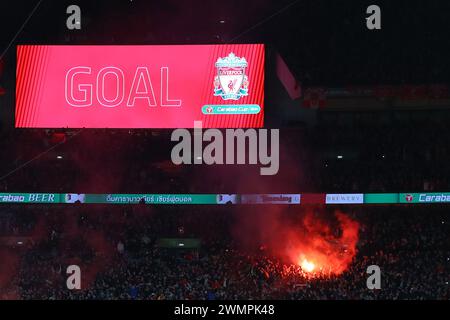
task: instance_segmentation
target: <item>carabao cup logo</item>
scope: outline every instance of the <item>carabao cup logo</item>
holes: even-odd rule
[[[75,202],[85,203],[85,194],[66,194],[65,197],[65,203],[77,203]]]
[[[217,74],[214,79],[214,96],[220,96],[224,100],[238,100],[243,96],[248,96],[248,78],[245,72],[248,65],[246,59],[237,57],[234,53],[230,53],[227,57],[223,58],[219,57],[215,65],[217,69]]]
[[[235,194],[218,194],[216,197],[217,204],[226,204],[228,203],[237,204],[237,200],[238,196]]]

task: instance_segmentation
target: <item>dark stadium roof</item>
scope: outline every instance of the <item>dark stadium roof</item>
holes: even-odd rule
[[[82,10],[82,31],[68,31],[65,26],[66,9],[73,1],[55,1],[43,0],[14,43],[133,44],[263,42],[282,53],[297,76],[305,85],[328,85],[448,82],[450,74],[448,35],[448,16],[450,5],[449,1],[375,1],[382,8],[382,30],[368,31],[365,26],[365,9],[374,1],[275,0],[221,1],[216,0],[204,1],[197,0],[187,1],[172,0],[158,1],[132,0],[114,0],[76,1]],[[18,0],[14,1],[3,1],[0,5],[0,44],[3,52],[39,1],[37,0]],[[14,44],[6,55],[7,60],[14,58]]]

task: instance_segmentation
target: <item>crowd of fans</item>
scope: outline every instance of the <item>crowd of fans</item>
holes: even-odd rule
[[[255,222],[265,218],[257,212],[272,210],[264,206],[170,206],[28,205],[0,204],[0,299],[142,299],[146,300],[203,299],[450,299],[450,222],[447,205],[357,206],[340,208],[360,225],[356,253],[345,271],[339,275],[317,274],[313,276],[291,261],[269,249],[264,241],[245,243],[236,231],[250,213]],[[450,112],[443,110],[429,118],[432,112],[387,110],[372,115],[368,110],[346,112],[318,111],[317,123],[280,131],[280,170],[276,176],[260,176],[259,166],[173,165],[170,159],[171,149],[170,132],[162,130],[4,130],[12,111],[0,120],[0,193],[29,192],[94,193],[342,193],[450,191]],[[372,84],[446,83],[450,64],[442,63],[447,57],[441,32],[448,24],[448,18],[438,3],[430,1],[417,5],[404,5],[400,11],[392,4],[383,4],[383,29],[395,16],[397,27],[387,36],[376,31],[370,37],[364,25],[363,14],[366,8],[341,3],[301,2],[272,8],[269,1],[260,1],[253,11],[259,19],[252,21],[244,9],[227,18],[211,15],[209,22],[196,16],[212,12],[213,2],[197,11],[182,2],[168,1],[166,6],[149,10],[148,4],[103,4],[84,19],[90,26],[80,33],[44,32],[48,43],[64,42],[73,44],[97,43],[227,43],[255,39],[268,45],[268,61],[279,52],[303,88],[321,86],[341,88],[349,83]],[[202,245],[194,248],[165,248],[160,245],[161,238],[198,239]],[[81,290],[68,290],[66,269],[70,265],[80,265],[81,272]],[[372,290],[367,287],[367,268],[372,264],[381,268],[381,289]],[[300,216],[310,207],[286,206],[281,215]],[[42,29],[31,26],[21,42],[33,43]],[[117,12],[128,12],[127,28],[117,28]],[[13,105],[13,82],[5,82],[7,104]],[[422,14],[415,22],[410,17],[425,12],[442,12],[431,18]],[[14,79],[15,68],[9,64],[4,77]],[[330,217],[336,207],[317,208]],[[205,24],[183,23],[182,15]],[[142,19],[141,12],[155,14],[153,19]],[[15,53],[10,51],[5,57],[12,61]],[[108,28],[115,30],[114,37],[107,33]],[[259,239],[257,232],[246,236]],[[142,29],[152,30],[143,36]],[[105,11],[103,17],[93,13]]]
[[[58,134],[41,131],[18,131],[2,134],[0,141],[1,155],[0,192],[43,192],[104,193],[162,193],[190,193],[319,192],[396,192],[443,191],[450,189],[449,180],[450,173],[446,161],[450,155],[450,118],[447,111],[428,117],[422,112],[398,112],[394,115],[362,113],[321,113],[317,125],[299,129],[281,129],[279,171],[275,176],[260,176],[260,165],[174,165],[171,161],[171,151],[176,142],[170,142],[170,130],[82,130],[73,134]],[[395,116],[405,116],[403,120]]]
[[[448,240],[450,222],[445,206],[395,206],[349,207],[343,209],[346,214],[360,223],[357,252],[347,269],[341,275],[309,277],[296,266],[264,248],[243,245],[232,233],[249,209],[252,213],[251,219],[262,217],[255,213],[266,208],[197,206],[179,207],[155,207],[137,206],[133,207],[89,206],[74,207],[37,205],[28,207],[0,206],[2,221],[7,220],[5,213],[20,210],[19,218],[10,218],[9,226],[2,229],[2,239],[12,235],[28,236],[32,242],[26,247],[0,247],[1,260],[15,266],[9,269],[2,263],[0,282],[0,297],[24,299],[237,299],[449,299],[450,247]],[[157,244],[160,237],[185,238],[199,238],[202,246],[196,248],[163,248]],[[66,268],[72,264],[78,264],[82,271],[82,290],[68,290]],[[381,270],[381,290],[368,290],[366,268],[371,265],[378,265]],[[301,215],[308,208],[286,207],[283,215]],[[329,208],[328,215],[336,208]]]
[[[356,253],[346,271],[339,275],[309,277],[297,266],[261,246],[248,247],[236,235],[236,228],[248,214],[247,207],[209,206],[170,206],[152,207],[144,205],[129,206],[65,205],[4,205],[0,205],[0,261],[8,261],[0,264],[0,297],[26,299],[358,299],[448,299],[450,266],[449,220],[446,206],[394,206],[350,207],[343,210],[361,224]],[[371,118],[370,114],[321,112],[316,126],[280,130],[280,170],[276,176],[260,176],[258,166],[174,166],[170,160],[170,132],[162,130],[85,130],[57,133],[43,130],[2,132],[0,141],[1,155],[0,192],[147,193],[227,193],[382,192],[449,191],[450,171],[446,162],[450,155],[449,115],[444,112],[436,117],[415,116],[411,111],[404,120],[384,114]],[[195,238],[201,240],[201,248],[163,248],[157,244],[160,238]],[[67,265],[80,265],[82,272],[82,290],[67,290]],[[366,285],[368,265],[379,265],[382,272],[381,290],[369,290]],[[308,209],[303,207],[286,207],[284,214],[294,216]],[[258,222],[262,217],[255,215],[251,218]],[[271,210],[260,206],[261,211]]]

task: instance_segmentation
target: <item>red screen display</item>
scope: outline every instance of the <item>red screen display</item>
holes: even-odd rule
[[[240,45],[184,45],[162,46],[46,46],[24,45],[17,48],[16,116],[15,126],[21,128],[193,128],[195,121],[201,121],[204,128],[219,128],[262,127],[264,123],[264,47],[261,43]]]

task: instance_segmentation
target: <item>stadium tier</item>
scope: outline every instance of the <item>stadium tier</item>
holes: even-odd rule
[[[450,91],[449,0],[417,1],[329,1],[307,0],[163,0],[79,0],[75,1],[1,0],[0,5],[0,300],[146,300],[144,313],[132,314],[139,304],[121,304],[115,318],[214,319],[228,312],[243,318],[282,319],[307,317],[305,300],[450,300]],[[362,317],[380,310],[386,318],[385,308],[367,304],[360,314],[351,305],[341,314]],[[60,312],[31,312],[62,317],[83,309],[73,305]],[[289,317],[279,300],[297,300]],[[312,316],[319,319],[321,310],[333,310],[324,305],[313,305]],[[13,304],[12,315],[18,319],[22,307]],[[90,310],[77,318],[97,318]],[[98,310],[113,310],[112,303]],[[161,318],[154,310],[163,306]],[[160,300],[183,300],[162,304]]]

